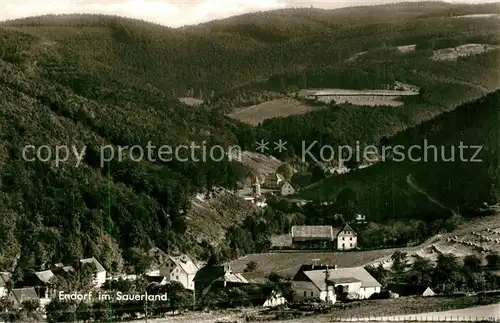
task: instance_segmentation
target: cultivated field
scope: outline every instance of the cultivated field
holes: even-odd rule
[[[267,119],[290,116],[291,115],[303,114],[311,111],[316,108],[314,107],[293,99],[277,99],[256,105],[240,109],[233,113],[229,114],[230,117],[252,125],[257,125]]]
[[[455,47],[436,50],[430,58],[431,60],[440,61],[451,61],[455,60],[460,57],[465,57],[473,55],[477,55],[498,49],[500,47],[496,45],[482,44],[467,44]]]
[[[359,106],[393,106],[395,107],[404,105],[404,103],[396,100],[400,97],[398,96],[389,96],[367,95],[362,95],[358,96],[354,95],[343,96],[338,95],[334,96],[321,96],[317,100],[325,103],[329,103],[333,100],[335,103],[339,104],[348,103]]]

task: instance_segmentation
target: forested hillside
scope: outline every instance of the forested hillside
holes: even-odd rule
[[[133,264],[140,263],[141,251],[156,246],[164,250],[189,250],[191,241],[182,239],[186,226],[184,216],[190,206],[189,198],[192,194],[219,186],[233,189],[238,181],[246,176],[247,168],[236,162],[182,162],[175,160],[166,163],[145,161],[138,162],[128,159],[101,164],[100,147],[108,144],[124,146],[139,145],[145,148],[150,141],[154,146],[169,145],[174,147],[192,141],[199,143],[205,140],[208,146],[218,144],[224,146],[238,143],[238,134],[246,127],[210,111],[185,106],[161,92],[140,84],[123,83],[118,79],[108,82],[114,75],[105,75],[101,78],[89,77],[83,67],[59,61],[53,68],[45,67],[48,63],[59,58],[60,52],[40,38],[7,29],[0,29],[0,47],[3,53],[0,62],[0,90],[2,98],[0,113],[1,145],[1,182],[2,236],[5,246],[0,253],[1,266],[8,271],[17,260],[19,268],[34,268],[45,263],[68,262],[87,255],[93,255],[104,261],[112,270],[121,269],[124,263]],[[58,166],[51,161],[24,161],[21,150],[27,145],[49,145],[53,155],[56,145],[75,146],[80,151],[85,145],[87,149],[83,164],[77,167],[75,157]],[[115,86],[114,93],[107,92],[106,87]]]
[[[455,212],[465,216],[475,215],[478,208],[497,203],[500,199],[499,189],[500,185],[499,141],[500,137],[500,91],[496,91],[476,101],[468,103],[418,126],[399,133],[378,144],[380,152],[383,146],[392,147],[399,145],[403,147],[404,157],[386,154],[386,160],[367,168],[357,170],[342,176],[333,176],[302,192],[303,197],[322,200],[335,200],[343,189],[348,189],[351,193],[352,202],[358,212],[364,213],[372,220],[424,219],[435,220],[438,213],[451,215]],[[431,201],[423,194],[415,189],[414,184],[438,201],[444,208]],[[421,148],[410,156],[407,151],[413,144]],[[479,152],[477,148],[460,149],[460,145],[471,147],[482,147]],[[425,145],[437,147],[427,149]]]
[[[430,62],[428,58],[433,49],[468,43],[500,44],[495,19],[441,19],[442,13],[457,10],[472,14],[498,10],[498,5],[473,7],[431,3],[379,7],[382,18],[367,20],[366,8],[331,11],[302,9],[242,16],[224,21],[176,29],[124,18],[86,15],[46,16],[6,22],[0,26],[0,166],[0,234],[4,247],[0,252],[0,270],[35,268],[58,262],[68,263],[84,256],[96,256],[111,272],[131,267],[144,268],[149,261],[144,251],[155,246],[167,252],[178,250],[189,252],[206,243],[186,238],[190,200],[194,193],[211,191],[215,187],[234,189],[251,171],[239,163],[225,159],[221,162],[164,162],[124,160],[101,164],[100,147],[105,145],[178,146],[192,141],[212,146],[240,145],[242,149],[254,150],[255,139],[279,133],[294,143],[301,134],[313,137],[319,134],[329,135],[337,142],[349,142],[362,128],[367,142],[405,128],[497,87],[498,56],[494,52],[449,63]],[[375,87],[395,79],[424,87],[425,91],[411,109],[369,112],[336,107],[304,120],[324,119],[324,126],[314,125],[318,132],[303,124],[294,129],[290,126],[301,119],[284,120],[282,127],[273,120],[256,129],[223,116],[225,102],[232,106],[241,95],[255,96],[264,91],[286,92],[302,87],[342,85],[363,88]],[[88,147],[82,164],[75,168],[75,157],[60,165],[49,162],[23,160],[22,149],[27,145]],[[176,98],[189,95],[205,99],[206,103],[198,108],[181,104]],[[392,47],[417,43],[420,49],[416,54],[400,55]],[[373,53],[354,63],[345,64],[345,60],[360,52],[373,49]],[[329,118],[348,122],[338,132]],[[384,199],[374,194],[372,199]]]

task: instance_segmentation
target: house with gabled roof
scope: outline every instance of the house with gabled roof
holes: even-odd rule
[[[435,295],[435,293],[428,285],[414,284],[408,284],[399,283],[395,284],[390,284],[387,286],[388,290],[401,296],[422,296],[426,297]]]
[[[346,294],[356,295],[360,299],[368,299],[372,294],[380,292],[381,284],[362,267],[341,268],[335,267],[331,269],[305,270],[306,271],[299,270],[293,279],[295,293],[298,297],[305,298],[318,297],[322,299],[326,298],[327,286],[332,285],[334,287],[336,298]]]
[[[40,298],[38,296],[34,287],[25,287],[23,288],[16,288],[12,289],[8,295],[8,300],[10,300],[13,304],[14,308],[20,308],[25,301],[33,301],[40,302]]]
[[[195,293],[197,301],[202,301],[206,294],[212,290],[243,286],[248,285],[248,281],[239,273],[234,272],[229,265],[224,265],[214,266],[208,264],[198,270],[195,276],[194,281]]]
[[[345,225],[345,226],[336,232],[336,239],[337,249],[340,250],[351,250],[357,248],[358,244],[357,238],[357,234],[353,228],[348,224]]]
[[[182,284],[186,289],[193,290],[194,288],[194,278],[199,269],[198,265],[187,255],[183,254],[179,256],[169,256],[165,263],[160,267],[159,272],[159,276],[166,277],[168,281],[176,281]]]
[[[82,267],[87,265],[91,265],[93,268],[93,283],[94,287],[99,288],[105,283],[106,279],[106,271],[104,267],[93,257],[90,258],[80,259],[80,266]]]

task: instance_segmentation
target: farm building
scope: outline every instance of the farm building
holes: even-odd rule
[[[338,250],[349,250],[357,248],[357,234],[348,223],[342,228],[334,228],[331,226],[293,226],[291,230],[292,239],[292,243],[296,246],[321,247],[332,247],[332,249],[335,245]]]
[[[357,234],[348,223],[343,228],[338,231],[336,235],[337,245],[337,249],[340,250],[349,250],[357,248]]]
[[[326,302],[334,304],[336,301],[336,296],[334,283],[329,280],[329,269],[324,270],[302,271],[298,272],[293,279],[292,287],[294,292],[294,296],[295,300],[316,299],[320,299]],[[310,273],[314,273],[312,278]]]
[[[375,293],[380,293],[381,284],[362,267],[342,268],[333,267],[333,269],[299,270],[293,279],[295,292],[297,296],[303,298],[316,297],[317,295],[322,299],[326,298],[326,287],[334,286],[335,299],[341,296],[350,295],[360,299],[366,299]],[[329,297],[330,301],[333,298]]]
[[[285,181],[282,186],[281,185],[280,192],[281,196],[287,196],[295,194],[296,190],[295,189],[290,183],[291,182]]]
[[[284,183],[286,181],[284,176],[280,174],[276,173],[274,173],[267,176],[266,175],[265,181],[263,185],[265,188],[272,189],[279,189]]]
[[[295,194],[296,190],[290,182],[286,180],[284,176],[280,174],[276,173],[274,173],[267,176],[263,184],[263,187],[267,189],[279,191],[281,196],[287,196]],[[260,191],[260,186],[259,188],[259,193]]]
[[[219,289],[223,289],[248,285],[248,281],[239,273],[234,273],[229,265],[215,266],[207,265],[198,270],[194,278],[194,285],[196,297],[197,300],[202,301],[204,296],[211,290]]]
[[[426,297],[435,295],[435,293],[430,287],[426,285],[404,284],[389,284],[388,289],[392,292],[397,294],[400,296],[422,296]]]
[[[107,273],[104,267],[93,257],[90,258],[80,259],[80,264],[81,268],[85,266],[92,266],[93,276],[93,281],[94,287],[99,288],[105,283],[106,279]]]
[[[8,298],[13,304],[14,308],[19,308],[21,307],[23,302],[28,301],[39,301],[40,299],[37,294],[34,287],[28,287],[24,288],[15,288],[10,291]]]
[[[185,289],[192,290],[194,289],[194,284],[193,280],[199,268],[194,262],[188,255],[183,254],[179,256],[169,256],[165,263],[160,267],[159,271],[159,275],[167,278],[167,281],[176,281],[182,284]]]

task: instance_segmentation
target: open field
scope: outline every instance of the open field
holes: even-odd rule
[[[247,264],[252,261],[257,262],[257,268],[254,272],[248,273],[244,273],[245,278],[250,279],[255,279],[262,278],[272,272],[276,272],[285,276],[294,276],[301,264],[311,264],[313,259],[318,259],[317,263],[336,265],[340,267],[352,267],[361,266],[393,254],[396,249],[386,249],[384,250],[354,252],[332,252],[288,251],[267,253],[255,254],[250,254],[234,261],[230,262],[231,268],[236,272],[243,272]]]
[[[357,96],[387,96],[391,97],[396,96],[413,96],[418,95],[418,91],[402,90],[386,90],[382,89],[378,90],[369,90],[347,89],[333,89],[308,89],[299,91],[298,95],[301,96]]]
[[[270,101],[237,110],[236,112],[229,114],[230,117],[252,125],[257,125],[266,119],[290,116],[291,115],[303,114],[311,111],[316,108],[314,107],[293,99],[278,99]]]
[[[278,167],[282,164],[282,161],[272,156],[269,156],[255,152],[247,151],[242,151],[240,157],[240,162],[245,165],[253,169],[257,173],[261,175],[265,175],[270,174],[275,172]]]
[[[500,14],[473,14],[469,15],[465,15],[453,17],[456,18],[490,18],[494,17],[496,18],[500,18]]]
[[[188,97],[182,97],[178,100],[187,105],[194,106],[200,105],[205,101],[196,98]]]
[[[332,100],[337,104],[349,103],[354,105],[361,106],[391,106],[395,107],[404,105],[404,102],[397,101],[400,96],[389,96],[385,95],[381,96],[377,95],[347,95],[343,96],[339,95],[333,96],[319,96],[318,101],[326,103],[331,103]]]
[[[404,90],[386,90],[382,89],[378,90],[366,90],[344,89],[337,89],[333,88],[331,89],[305,89],[298,92],[299,97],[315,97],[319,102],[329,103],[333,100],[336,104],[348,103],[360,106],[378,106],[382,105],[387,106],[401,106],[405,103],[398,101],[398,98],[405,96],[413,96],[418,95],[418,91]]]
[[[500,47],[496,45],[482,44],[465,44],[457,47],[435,50],[433,54],[430,58],[431,60],[440,61],[451,61],[455,60],[460,57],[465,57],[474,55],[478,55],[480,54],[498,49]]]

